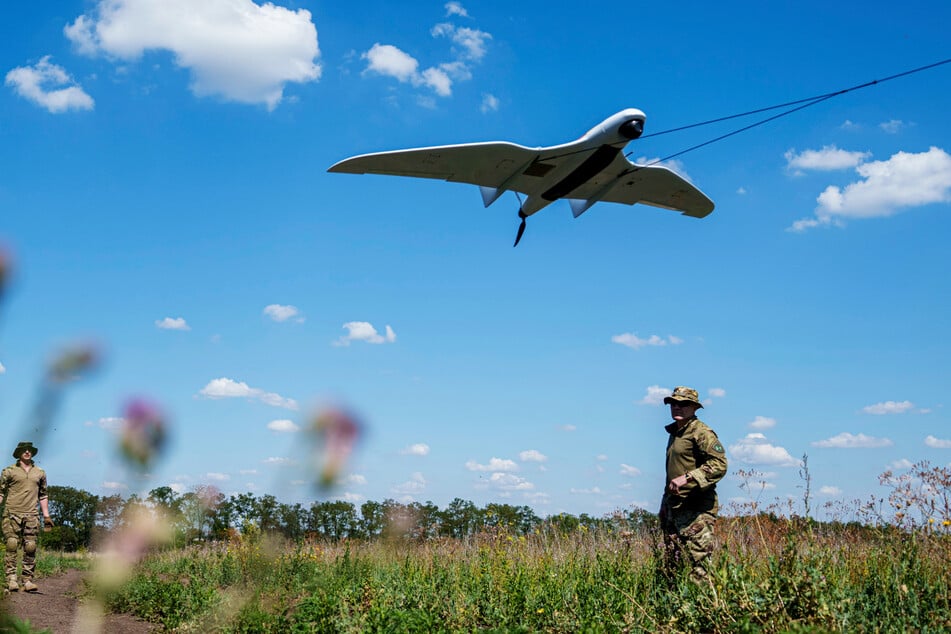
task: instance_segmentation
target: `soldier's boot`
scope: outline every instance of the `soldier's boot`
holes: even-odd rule
[[[8,577],[7,582],[6,589],[11,592],[15,592],[19,590],[19,585],[18,585],[16,577]]]
[[[37,592],[40,588],[34,583],[33,583],[32,579],[25,579],[22,588],[25,592]]]

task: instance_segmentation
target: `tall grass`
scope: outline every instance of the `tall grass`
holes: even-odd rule
[[[682,576],[671,578],[664,576],[656,536],[647,529],[550,531],[518,537],[501,529],[466,540],[390,541],[291,544],[255,534],[227,543],[154,554],[142,563],[129,583],[106,598],[110,609],[133,613],[177,631],[278,632],[626,632],[943,631],[951,631],[951,537],[946,530],[903,530],[899,528],[817,523],[762,515],[721,519],[718,528],[719,541],[709,585],[695,585]]]

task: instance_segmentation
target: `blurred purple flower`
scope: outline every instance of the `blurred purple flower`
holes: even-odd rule
[[[126,406],[123,416],[123,422],[120,434],[120,447],[123,457],[134,466],[146,469],[164,448],[167,434],[167,429],[161,410],[153,404],[143,399],[133,399]]]
[[[318,411],[307,429],[314,444],[314,454],[313,458],[318,477],[318,486],[324,490],[333,485],[347,461],[362,433],[362,426],[357,418],[351,413],[341,408],[331,407]]]

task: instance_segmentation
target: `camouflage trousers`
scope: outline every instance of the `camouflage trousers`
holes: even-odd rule
[[[6,548],[5,559],[5,575],[7,579],[16,578],[17,572],[17,558],[18,550],[22,545],[23,551],[21,575],[25,579],[30,579],[34,576],[37,545],[37,539],[39,531],[39,519],[37,514],[23,515],[16,515],[4,513],[2,520],[2,532]]]
[[[690,578],[695,581],[703,581],[708,577],[707,567],[714,544],[714,528],[716,516],[710,512],[679,509],[666,511],[661,518],[661,528],[663,532],[664,542],[665,566],[668,573],[674,573],[687,564],[690,568]]]

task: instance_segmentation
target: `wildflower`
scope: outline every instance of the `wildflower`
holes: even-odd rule
[[[947,519],[942,522],[942,526],[947,527],[951,526],[951,520],[950,520]]]
[[[543,609],[545,608],[538,608],[536,611],[537,614],[543,614],[545,610]]]
[[[160,410],[152,404],[142,399],[134,399],[128,403],[124,412],[122,428],[120,434],[120,448],[123,456],[135,466],[142,468],[148,467],[156,456],[161,452],[164,447],[166,439],[166,427]]]
[[[81,378],[84,372],[95,369],[100,359],[100,354],[95,346],[87,343],[63,351],[50,365],[48,369],[48,378],[53,383],[63,383]]]
[[[336,408],[327,408],[317,413],[308,429],[309,434],[314,445],[314,462],[319,474],[318,484],[323,490],[332,486],[350,455],[361,433],[361,426],[357,418],[345,410]]]

